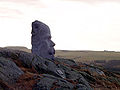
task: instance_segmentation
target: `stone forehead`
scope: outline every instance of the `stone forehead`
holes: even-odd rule
[[[40,32],[45,34],[47,33],[50,33],[50,29],[47,25],[40,21],[36,20],[33,22],[32,23],[32,27],[35,28],[33,27],[38,27],[38,30],[42,31]]]
[[[41,25],[42,24],[47,25],[42,22],[37,20],[36,19],[33,23],[32,21],[32,26],[36,24]]]

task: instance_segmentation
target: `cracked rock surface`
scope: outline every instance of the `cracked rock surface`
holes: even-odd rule
[[[72,60],[59,58],[55,58],[55,61],[42,58],[27,52],[17,50],[5,49],[1,48],[0,51],[0,90],[44,90],[97,90],[98,88],[101,90],[108,89],[114,90],[113,88],[119,89],[120,85],[120,75],[117,73],[110,72],[100,67],[91,65],[83,64],[85,63],[78,64],[74,61]]]

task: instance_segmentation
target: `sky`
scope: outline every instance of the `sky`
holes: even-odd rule
[[[68,0],[0,0],[0,47],[11,46],[24,46],[30,49],[31,47],[31,32],[32,28],[31,27],[31,23],[36,20],[37,20],[41,21],[45,23],[49,26],[51,31],[52,39],[56,44],[55,49],[66,50],[95,50],[100,51],[104,50],[115,51],[120,51],[120,10],[120,0]]]

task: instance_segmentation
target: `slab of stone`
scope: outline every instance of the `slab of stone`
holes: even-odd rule
[[[50,28],[44,23],[40,21],[36,20],[37,21],[32,22],[32,30],[31,34],[32,34],[31,40],[32,48],[32,53],[41,57],[46,58],[52,60],[54,60],[54,56],[55,52],[54,48],[55,44],[51,39],[51,35]]]
[[[45,90],[49,90],[49,88],[53,85],[51,84],[55,84],[55,86],[59,86],[61,87],[59,87],[54,90],[58,90],[63,88],[63,90],[68,90],[76,87],[75,83],[80,84],[81,84],[87,88],[87,90],[91,90],[91,88],[89,84],[81,74],[80,72],[75,70],[70,67],[70,66],[72,65],[76,65],[75,62],[71,61],[68,61],[68,62],[72,64],[71,65],[66,65],[67,64],[67,60],[65,61],[66,63],[65,65],[63,63],[60,63],[56,64],[53,60],[49,60],[38,56],[33,54],[22,51],[15,50],[1,49],[0,50],[0,56],[3,56],[5,58],[9,58],[13,60],[17,60],[21,62],[22,62],[22,63],[24,67],[25,68],[29,68],[33,67],[39,74],[46,74],[45,78],[41,79],[36,85],[36,88],[42,88],[44,89],[45,87]],[[49,83],[49,85],[46,85],[46,83]],[[38,90],[40,89],[36,89],[34,90]],[[62,86],[60,86],[61,84]],[[45,84],[42,84],[43,83]]]
[[[25,73],[14,63],[14,62],[9,59],[3,58],[5,57],[0,57],[0,80],[2,80],[2,81],[7,83],[10,84],[14,84],[19,77],[20,76]]]

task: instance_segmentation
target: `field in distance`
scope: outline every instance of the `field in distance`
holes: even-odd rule
[[[57,57],[69,59],[72,59],[79,62],[80,60],[80,62],[83,61],[81,62],[86,61],[84,62],[89,61],[104,60],[120,60],[120,52],[110,51],[86,51],[88,50],[82,51],[76,51],[62,50],[56,50],[56,52],[55,56]],[[5,48],[17,50],[23,50],[21,51],[31,52],[31,50],[25,47],[19,46],[10,46],[6,47],[3,48]]]
[[[111,71],[120,71],[120,52],[110,51],[74,51],[60,50],[56,50],[56,55],[54,55],[61,58],[72,59],[77,62],[89,63],[99,65],[104,67],[105,68],[110,70]]]
[[[103,60],[120,60],[120,52],[108,51],[76,51],[62,50],[56,50],[56,55],[55,56],[69,59],[72,59],[79,62],[80,61],[88,61]]]

